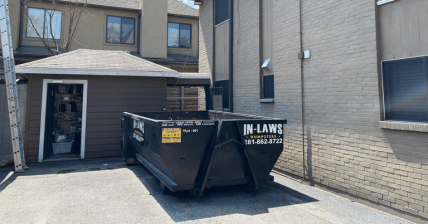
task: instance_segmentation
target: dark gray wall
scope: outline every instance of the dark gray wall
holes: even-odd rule
[[[28,83],[28,117],[27,140],[25,146],[26,150],[27,160],[32,162],[36,162],[38,158],[40,127],[42,96],[42,89],[43,79],[65,79],[88,80],[87,130],[86,136],[85,159],[101,157],[121,156],[121,141],[122,135],[121,122],[122,112],[151,111],[161,111],[166,102],[166,80],[161,78],[123,77],[93,76],[52,76],[30,75]]]
[[[379,6],[380,38],[380,46],[382,58],[381,60],[386,60],[428,55],[428,2],[425,0],[401,0]]]

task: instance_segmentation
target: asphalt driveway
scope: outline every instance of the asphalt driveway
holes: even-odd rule
[[[159,181],[142,166],[127,167],[122,159],[108,160],[76,161],[30,164],[31,170],[23,174],[13,174],[12,167],[0,168],[0,223],[165,223],[246,223],[315,223],[319,224],[330,223],[383,223],[397,224],[410,222],[313,187],[298,183],[285,177],[273,174],[276,182],[268,184],[255,194],[248,191],[241,187],[231,187],[207,191],[199,202],[186,192],[173,195],[162,195],[159,185]]]

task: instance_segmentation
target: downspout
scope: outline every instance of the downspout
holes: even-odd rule
[[[304,66],[303,68],[304,57],[300,57],[301,63],[300,67],[301,69],[301,101],[302,109],[301,107],[302,115],[302,167],[303,171],[302,176],[302,182],[306,179],[306,175],[305,154],[305,115],[304,94]],[[300,40],[300,49],[301,55],[303,52],[303,42],[302,21],[302,0],[299,0],[299,12]]]
[[[141,56],[140,42],[141,34],[141,24],[142,8],[139,12],[138,20],[137,35],[137,47],[139,54],[140,52],[140,58]]]
[[[229,0],[229,112],[233,112],[233,0]]]
[[[24,26],[24,15],[25,11],[24,9],[24,5],[21,4],[25,4],[21,1],[20,0],[20,5],[21,11],[20,16],[20,20],[19,37],[18,46],[16,47],[22,46],[23,34],[24,30],[23,32]]]

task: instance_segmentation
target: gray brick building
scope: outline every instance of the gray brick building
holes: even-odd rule
[[[309,180],[391,208],[428,219],[428,83],[427,60],[423,56],[428,55],[428,8],[426,0],[360,1],[334,0],[230,0],[202,0],[200,10],[200,72],[211,74],[213,86],[224,88],[223,108],[234,112],[285,118],[289,121],[285,129],[284,153],[275,167],[281,171],[300,176],[304,173]],[[298,59],[298,53],[310,49],[310,58]]]

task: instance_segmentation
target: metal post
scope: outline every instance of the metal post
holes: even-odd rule
[[[18,97],[17,90],[15,68],[11,33],[8,0],[0,0],[0,27],[2,46],[2,50],[4,65],[6,87],[10,125],[13,151],[15,167],[15,172],[23,172],[27,168],[25,164],[25,159],[23,147],[23,141],[19,111]]]

